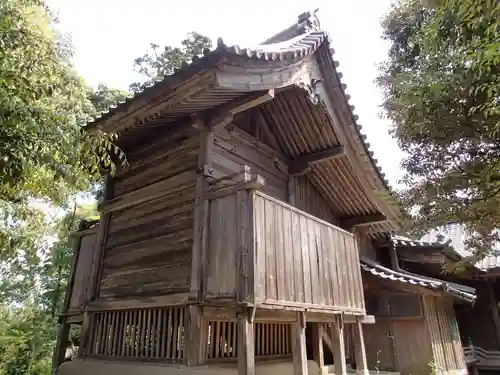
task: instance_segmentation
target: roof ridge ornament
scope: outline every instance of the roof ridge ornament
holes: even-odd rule
[[[304,33],[312,31],[320,31],[321,29],[320,22],[317,13],[319,12],[319,8],[312,11],[308,11],[303,13],[298,16],[298,21],[297,25],[299,32]]]

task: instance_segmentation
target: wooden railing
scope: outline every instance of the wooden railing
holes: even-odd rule
[[[496,370],[500,369],[500,351],[494,351],[486,350],[476,346],[471,345],[463,348],[465,360],[466,364],[472,364],[476,366],[481,369],[487,369]]]
[[[364,313],[364,302],[358,250],[354,236],[350,233],[260,192],[249,189],[210,200],[210,230],[207,251],[207,261],[204,283],[204,299],[229,299],[248,304],[289,307],[306,307],[310,309],[342,311],[356,313]]]

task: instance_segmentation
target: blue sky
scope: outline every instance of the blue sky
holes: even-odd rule
[[[204,1],[200,0],[181,1],[153,0],[48,0],[48,4],[59,13],[61,29],[70,33],[76,50],[75,63],[77,69],[92,86],[105,83],[112,87],[127,89],[129,83],[138,80],[132,69],[134,58],[144,54],[151,42],[162,45],[179,43],[189,31],[196,31],[211,37],[214,41],[221,36],[226,43],[247,46],[255,45],[296,21],[298,15],[306,10],[318,8],[322,28],[329,31],[343,77],[360,123],[383,170],[394,187],[402,174],[399,166],[402,155],[395,142],[388,134],[390,122],[379,118],[381,98],[380,93],[374,82],[377,75],[377,64],[386,58],[388,45],[380,37],[382,31],[379,23],[381,18],[389,9],[392,0],[321,0],[313,2],[302,0],[253,0],[248,2],[221,0]]]

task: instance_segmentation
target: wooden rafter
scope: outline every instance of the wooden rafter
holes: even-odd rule
[[[350,218],[341,219],[338,225],[342,228],[346,228],[350,229],[354,227],[369,225],[375,223],[383,222],[387,220],[386,216],[382,214],[371,214],[373,215],[358,216]]]
[[[299,176],[305,174],[309,169],[313,165],[317,163],[339,157],[344,155],[344,146],[336,146],[330,148],[297,157],[291,160],[289,171],[289,174],[293,176]]]

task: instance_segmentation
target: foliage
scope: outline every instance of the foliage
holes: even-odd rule
[[[111,105],[116,105],[117,103],[126,99],[129,95],[129,93],[116,89],[109,88],[106,84],[99,84],[96,90],[90,90],[88,94],[88,98],[97,112],[102,112],[109,109]]]
[[[183,63],[189,62],[193,56],[202,54],[206,49],[210,49],[212,45],[211,39],[196,32],[190,32],[182,42],[180,47],[165,46],[162,50],[158,44],[150,43],[150,50],[143,55],[135,59],[134,64],[135,71],[146,77],[146,83],[135,82],[130,85],[130,90],[136,92],[141,91],[144,86],[151,85],[155,80],[174,73],[175,70],[181,67]]]
[[[476,249],[476,257],[484,256],[498,239],[497,229],[500,223],[500,3],[495,0],[400,0],[383,21],[384,38],[391,43],[388,60],[382,65],[378,82],[384,93],[383,109],[386,115],[394,124],[393,134],[407,156],[403,163],[406,173],[404,181],[407,188],[402,195],[403,201],[414,214],[415,228],[424,229],[453,221],[463,223],[472,235],[469,244]]]

